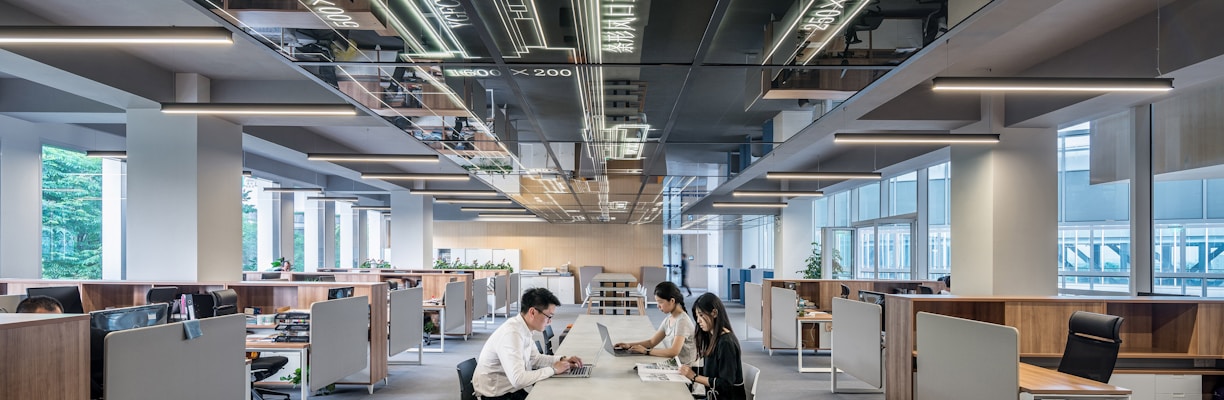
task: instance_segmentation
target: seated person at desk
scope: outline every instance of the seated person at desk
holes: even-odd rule
[[[695,359],[695,349],[694,340],[695,326],[693,321],[686,311],[684,304],[684,297],[680,290],[674,283],[665,281],[657,285],[654,292],[659,309],[667,315],[657,332],[649,339],[638,342],[614,344],[618,348],[625,348],[636,353],[668,358],[679,356],[679,363],[684,364],[691,364]],[[653,349],[661,343],[665,344],[665,348]]]
[[[582,367],[582,361],[577,357],[541,355],[534,344],[532,332],[542,332],[550,322],[560,302],[556,296],[545,288],[534,288],[524,292],[520,301],[520,315],[505,322],[489,337],[477,358],[477,364],[472,381],[475,393],[485,400],[503,399],[508,400],[524,400],[528,394],[525,389],[539,381],[567,371],[572,367]]]
[[[736,337],[733,332],[724,306],[716,294],[706,292],[694,302],[694,316],[701,329],[696,335],[697,356],[704,358],[704,367],[695,367],[688,365],[681,365],[680,370],[681,375],[707,388],[707,398],[722,400],[742,400],[746,398],[741,361],[741,351]]]
[[[102,385],[104,377],[104,351],[106,331],[92,327],[90,327],[90,393],[90,399],[101,399],[104,393]],[[63,314],[62,306],[58,300],[47,296],[32,296],[20,302],[16,310],[16,313]]]

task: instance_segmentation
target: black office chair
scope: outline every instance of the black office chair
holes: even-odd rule
[[[477,400],[474,390],[472,380],[474,376],[474,372],[477,366],[477,360],[474,358],[470,358],[457,365],[457,371],[459,379],[461,400]]]
[[[174,286],[151,287],[146,293],[146,304],[159,304],[163,303],[169,305],[168,312],[171,318],[176,314],[181,312],[178,305],[178,300],[181,295],[179,288]]]
[[[918,293],[921,294],[935,294],[934,289],[928,286],[919,286],[918,289]]]
[[[544,346],[545,350],[544,354],[549,355],[554,355],[552,340],[555,335],[553,330],[550,325],[546,325],[543,334],[544,342],[545,340]]]
[[[288,358],[279,356],[272,356],[268,357],[259,357],[252,360],[251,365],[251,376],[252,382],[257,382],[268,378],[279,372],[288,362]],[[252,386],[251,400],[263,400],[272,397],[282,397],[287,400],[291,397],[287,394]]]
[[[213,316],[220,316],[229,315],[237,313],[238,295],[234,289],[224,289],[211,292],[213,299]]]
[[[1075,311],[1069,319],[1067,343],[1058,367],[1058,371],[1104,383],[1108,382],[1114,369],[1120,347],[1120,329],[1123,318],[1116,316],[1080,311]]]
[[[278,280],[282,279],[282,274],[279,272],[264,272],[266,273],[261,273],[261,280]]]
[[[841,288],[840,297],[844,299],[848,299],[850,294],[850,289],[847,285],[843,284],[840,285]]]

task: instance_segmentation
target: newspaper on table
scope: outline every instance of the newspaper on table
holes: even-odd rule
[[[679,373],[679,365],[678,358],[674,357],[665,361],[654,363],[637,363],[635,367],[641,380],[645,382],[677,382],[686,383],[690,381]]]

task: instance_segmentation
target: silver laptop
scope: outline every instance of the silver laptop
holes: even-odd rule
[[[605,344],[605,350],[612,355],[620,357],[623,356],[636,356],[637,354],[632,352],[628,349],[619,349],[614,347],[607,327],[601,323],[596,323],[598,329],[601,337]]]
[[[552,376],[558,378],[589,378],[602,352],[596,352],[595,359],[589,362],[585,362],[581,368],[572,368],[563,373]],[[610,343],[605,338],[604,343],[610,346]]]
[[[26,296],[24,295],[0,295],[0,313],[15,313],[18,305]]]

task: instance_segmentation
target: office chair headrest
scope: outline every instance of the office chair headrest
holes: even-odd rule
[[[1080,334],[1093,336],[1112,341],[1116,343],[1121,343],[1120,334],[1120,328],[1123,318],[1117,316],[1081,311],[1075,311],[1068,321],[1068,327],[1071,333],[1076,334]]]

